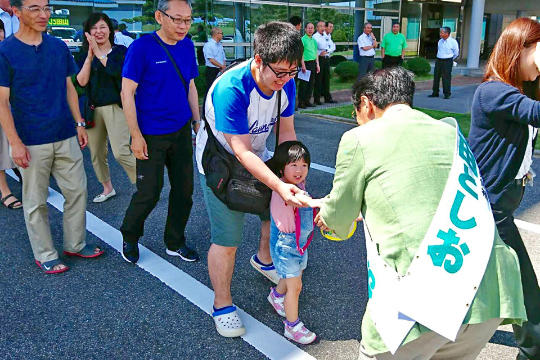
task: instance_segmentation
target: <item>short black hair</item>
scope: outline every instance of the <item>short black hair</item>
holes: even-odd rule
[[[360,104],[360,96],[366,96],[378,109],[386,109],[388,106],[399,103],[408,105],[412,107],[413,103],[413,98],[415,87],[414,78],[414,74],[400,66],[388,68],[377,70],[364,76],[354,84],[352,92],[352,101],[356,110],[359,110]]]
[[[83,24],[83,33],[90,33],[91,28],[98,22],[101,20],[105,21],[108,27],[110,32],[109,39],[111,46],[114,46],[114,31],[112,22],[108,15],[104,13],[100,12],[96,12],[91,14]],[[88,41],[86,36],[82,36],[83,43],[82,46],[83,51],[87,51],[89,47]]]
[[[278,21],[273,21],[261,25],[257,29],[254,36],[254,48],[253,53],[260,56],[264,65],[285,61],[292,65],[296,65],[300,63],[303,55],[303,46],[300,34],[292,24]]]
[[[331,21],[326,21],[325,24],[326,27],[330,26],[329,25],[329,24],[333,24],[333,22]]]
[[[113,25],[113,30],[119,30],[119,24],[117,20],[115,19],[111,19],[112,27]]]
[[[276,176],[283,177],[284,170],[286,165],[290,163],[298,161],[302,159],[305,161],[309,168],[311,163],[310,154],[307,148],[304,144],[299,141],[285,141],[278,146],[275,151],[274,155],[272,159]]]
[[[300,16],[294,15],[289,20],[289,21],[293,26],[297,26],[302,24],[302,18]]]

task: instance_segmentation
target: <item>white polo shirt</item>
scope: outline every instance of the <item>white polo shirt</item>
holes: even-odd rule
[[[371,46],[373,45],[373,40],[370,33],[368,36],[364,31],[358,38],[357,43],[358,43],[359,51],[359,55],[362,56],[373,56],[375,55],[375,51],[373,48],[368,50],[367,51],[362,49],[362,47]]]
[[[224,63],[226,58],[222,44],[217,42],[212,38],[210,38],[207,43],[203,46],[203,50],[205,61],[205,66],[210,67],[218,68],[208,60],[213,59],[222,65]]]
[[[438,43],[438,47],[437,58],[442,59],[454,59],[458,57],[459,53],[459,46],[456,40],[451,37],[449,37],[445,40],[441,38]]]
[[[19,29],[19,20],[15,15],[11,15],[1,9],[0,10],[0,20],[4,23],[5,33],[5,38],[6,38],[17,32]]]

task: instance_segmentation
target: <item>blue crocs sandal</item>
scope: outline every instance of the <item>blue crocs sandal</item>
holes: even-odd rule
[[[69,268],[69,267],[62,262],[61,260],[57,259],[49,261],[42,263],[38,262],[40,261],[35,260],[35,263],[42,269],[45,274],[56,274],[64,272],[70,269]],[[53,270],[56,265],[63,265],[66,267],[58,270]]]
[[[75,256],[85,258],[95,258],[100,256],[105,252],[99,247],[92,247],[91,245],[87,244],[86,244],[81,251],[75,253],[64,251],[64,254],[70,256]],[[96,252],[96,249],[98,249],[98,252]]]
[[[244,335],[246,330],[241,320],[238,315],[236,310],[236,306],[228,306],[228,307],[215,311],[213,307],[211,312],[216,328],[217,332],[222,336],[227,337],[238,337]]]

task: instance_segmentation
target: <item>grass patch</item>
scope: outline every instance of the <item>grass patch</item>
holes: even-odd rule
[[[460,127],[463,134],[467,137],[469,132],[470,126],[470,114],[461,114],[421,108],[415,108],[436,119],[441,119],[445,117],[452,117],[456,119]],[[318,114],[335,116],[344,118],[351,119],[352,115],[351,114],[354,109],[352,105],[343,106],[323,109],[318,110],[306,111],[303,113],[311,113]]]

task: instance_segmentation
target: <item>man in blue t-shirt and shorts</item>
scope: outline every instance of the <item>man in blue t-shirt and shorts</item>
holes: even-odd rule
[[[218,77],[209,90],[205,106],[205,115],[212,130],[217,139],[229,153],[236,155],[241,164],[252,174],[280,195],[290,206],[302,206],[294,195],[302,191],[295,186],[283,182],[263,163],[271,157],[266,147],[266,141],[276,121],[278,108],[277,99],[278,91],[282,90],[281,105],[281,117],[279,141],[296,140],[293,120],[295,105],[295,87],[294,78],[303,53],[303,46],[299,32],[290,23],[278,22],[271,22],[258,27],[254,37],[254,57],[237,65]],[[210,218],[212,242],[208,255],[209,274],[215,294],[214,304],[212,314],[218,333],[226,337],[237,337],[245,334],[245,329],[233,305],[231,293],[231,285],[237,248],[241,242],[246,213],[231,210],[217,198],[207,186],[201,161],[208,137],[207,129],[201,129],[197,135],[196,159],[207,210]],[[251,259],[251,264],[260,272],[275,283],[279,280],[271,259],[269,248],[270,220],[269,213],[261,217],[262,223],[259,250]]]
[[[187,246],[184,231],[192,208],[193,178],[193,152],[191,136],[191,125],[197,126],[200,120],[197,91],[193,79],[198,76],[194,46],[192,41],[186,37],[192,22],[190,6],[186,0],[159,0],[155,14],[156,21],[161,25],[161,29],[134,41],[127,52],[123,70],[122,93],[123,108],[132,139],[132,149],[136,159],[137,180],[136,181],[137,191],[133,196],[120,229],[123,236],[123,256],[126,261],[136,263],[139,258],[138,240],[143,234],[144,222],[159,200],[164,180],[164,168],[167,167],[170,184],[169,207],[164,236],[167,254],[190,262],[199,260],[198,254]],[[175,63],[182,75],[182,79],[175,67]]]
[[[11,0],[13,11],[20,21],[20,30],[14,35],[0,43],[0,123],[6,134],[11,148],[11,157],[20,170],[23,180],[23,204],[26,225],[36,264],[47,274],[61,273],[69,269],[59,258],[53,243],[49,225],[47,201],[50,175],[54,176],[65,198],[63,220],[64,254],[86,258],[94,258],[104,253],[101,249],[86,244],[86,220],[87,182],[81,149],[85,147],[88,141],[84,122],[79,111],[77,94],[70,77],[77,73],[76,65],[65,43],[54,37],[44,34],[52,9],[47,0]]]

